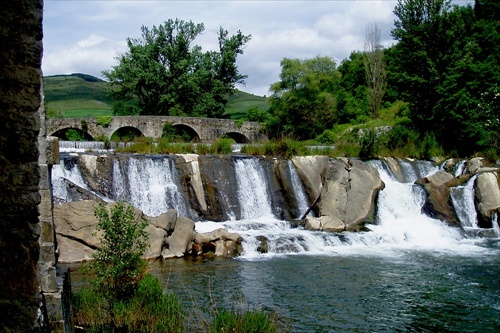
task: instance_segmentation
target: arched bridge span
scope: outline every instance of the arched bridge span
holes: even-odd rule
[[[141,132],[145,137],[160,138],[162,135],[164,124],[168,123],[174,126],[190,127],[197,135],[201,143],[210,143],[225,135],[233,138],[237,141],[242,143],[247,142],[253,143],[267,140],[267,138],[262,132],[261,124],[256,122],[244,122],[239,128],[233,120],[227,119],[184,117],[160,116],[113,116],[110,122],[104,122],[101,117],[73,118],[52,118],[46,120],[47,132],[50,136],[61,130],[73,128],[74,129],[80,130],[94,138],[103,137],[110,139],[115,132],[122,128],[134,128]]]

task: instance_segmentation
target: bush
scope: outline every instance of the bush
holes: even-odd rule
[[[112,120],[112,116],[100,116],[96,117],[96,124],[102,127],[106,128],[110,125]]]
[[[212,153],[217,154],[228,154],[232,153],[232,144],[236,142],[232,139],[226,138],[219,138],[211,145],[211,149]]]
[[[101,247],[96,250],[93,261],[89,262],[89,268],[95,275],[92,285],[95,291],[104,297],[111,305],[116,302],[126,300],[133,296],[141,279],[145,273],[147,267],[146,263],[141,257],[147,246],[148,235],[145,229],[149,222],[145,219],[136,220],[133,207],[124,203],[118,202],[108,211],[104,204],[99,204],[94,213],[99,222],[96,229],[103,232],[100,239]]]

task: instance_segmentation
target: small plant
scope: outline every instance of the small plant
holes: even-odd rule
[[[96,117],[96,124],[102,127],[106,128],[110,125],[112,120],[112,116],[100,116]]]
[[[166,332],[179,333],[184,332],[184,315],[179,301],[174,295],[164,294],[160,283],[158,279],[146,273],[147,264],[141,257],[147,246],[148,236],[144,228],[149,224],[147,220],[136,217],[132,206],[122,203],[117,203],[109,210],[101,203],[95,210],[95,215],[99,221],[97,229],[103,232],[100,240],[101,246],[94,255],[94,260],[84,267],[93,277],[90,288],[83,288],[73,296],[73,307],[77,324],[88,328],[87,332]]]

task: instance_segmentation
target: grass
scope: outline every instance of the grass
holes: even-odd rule
[[[175,333],[187,332],[189,322],[199,322],[199,331],[211,333],[227,332],[242,333],[274,333],[286,331],[275,312],[270,313],[266,311],[257,309],[231,310],[212,308],[210,318],[197,318],[197,314],[193,314],[193,318],[187,316],[178,297],[172,293],[165,293],[158,278],[148,274],[140,281],[137,291],[129,301],[122,301],[112,304],[108,304],[105,299],[90,287],[84,287],[73,293],[72,302],[75,325],[81,327],[87,333],[102,332]]]
[[[72,301],[75,321],[76,326],[84,327],[86,332],[107,332],[114,331],[118,332],[171,333],[178,333],[185,332],[185,315],[179,299],[172,293],[164,293],[158,278],[148,274],[140,281],[138,289],[132,299],[126,302],[122,301],[114,304],[107,304],[105,299],[91,288],[83,288],[74,294]]]

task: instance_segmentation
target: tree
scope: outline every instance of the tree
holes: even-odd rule
[[[336,64],[333,59],[323,56],[319,56],[307,60],[284,58],[281,62],[282,70],[280,76],[281,81],[272,84],[270,89],[272,93],[270,98],[271,106],[269,111],[272,116],[269,126],[269,133],[277,137],[286,136],[301,140],[313,138],[332,126],[335,122],[337,117],[336,109],[337,105],[337,98],[335,94],[339,91],[340,74],[336,68]]]
[[[97,229],[103,232],[100,241],[101,245],[94,255],[94,260],[90,262],[90,266],[96,277],[92,282],[94,289],[106,299],[111,308],[116,302],[126,300],[134,296],[137,287],[146,270],[146,263],[141,257],[147,247],[148,234],[145,229],[149,222],[144,219],[136,220],[133,207],[127,204],[119,202],[112,207],[109,212],[103,204],[95,208],[95,215],[99,221]]]
[[[169,19],[164,25],[154,26],[150,29],[144,26],[141,28],[142,38],[136,39],[127,38],[128,51],[117,58],[119,63],[110,70],[102,72],[116,88],[113,93],[115,98],[122,100],[138,99],[141,114],[156,115],[179,115],[205,117],[223,117],[226,97],[234,92],[236,83],[243,83],[247,76],[240,74],[236,65],[237,54],[243,54],[243,47],[252,38],[238,31],[236,35],[229,36],[227,31],[221,28],[218,35],[219,51],[202,52],[201,46],[191,46],[194,41],[204,30],[204,24]]]
[[[437,125],[434,108],[440,98],[437,88],[442,79],[443,72],[447,65],[446,60],[446,54],[454,39],[447,35],[443,17],[450,8],[450,0],[399,0],[393,12],[397,18],[395,26],[390,33],[398,42],[393,53],[396,69],[393,73],[396,77],[400,98],[410,103],[411,111],[411,117],[415,125],[422,131],[428,130],[429,124]]]
[[[366,75],[366,80],[368,88],[369,101],[372,117],[376,118],[383,98],[386,92],[387,84],[387,77],[385,68],[384,53],[382,46],[380,43],[380,29],[376,23],[372,23],[367,25],[366,29],[364,49],[364,60]]]

